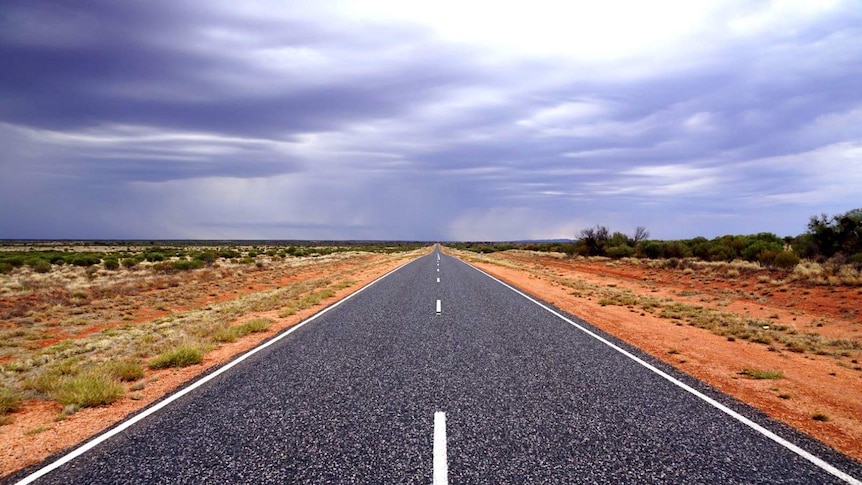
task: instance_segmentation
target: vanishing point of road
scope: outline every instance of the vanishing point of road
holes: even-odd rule
[[[860,483],[860,464],[800,435],[582,322],[520,293],[438,249],[407,264],[332,307],[204,377],[79,448],[11,477],[21,483],[59,484],[278,483],[482,484],[491,483],[700,483],[704,484],[761,483]]]

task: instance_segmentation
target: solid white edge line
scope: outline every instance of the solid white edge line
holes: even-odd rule
[[[446,431],[446,413],[437,411],[434,415],[433,457],[433,485],[448,485],[447,442]]]
[[[820,458],[735,411],[686,384],[627,351],[601,336],[582,326],[518,289],[466,262],[462,261],[470,267],[506,287],[585,333],[615,350],[680,388],[695,396],[773,441],[798,455],[816,466],[847,483],[855,485],[862,485],[861,481],[840,470],[833,465]]]
[[[401,265],[379,277],[361,288],[303,321],[296,324],[283,332],[255,347],[195,382],[171,395],[149,408],[145,408],[142,412],[102,434],[97,436],[85,444],[75,449],[48,465],[19,480],[15,485],[24,485],[29,484],[56,469],[70,462],[88,451],[146,418],[173,402],[205,384],[251,356],[286,337],[306,324],[311,322],[349,300],[383,279],[403,268],[407,265],[421,258],[420,256]]]

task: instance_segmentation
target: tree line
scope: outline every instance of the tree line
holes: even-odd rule
[[[540,251],[562,252],[571,255],[611,257],[615,259],[629,257],[652,259],[679,259],[695,257],[705,261],[723,261],[744,260],[758,263],[769,268],[792,269],[804,258],[820,262],[828,262],[838,264],[852,264],[862,269],[862,209],[855,209],[845,213],[831,216],[824,214],[810,217],[806,232],[797,236],[780,237],[772,233],[760,233],[752,235],[727,235],[710,239],[702,237],[678,240],[661,240],[649,239],[649,232],[643,227],[637,227],[632,236],[618,231],[613,232],[606,226],[600,225],[582,230],[576,240],[569,242],[530,243],[526,244],[506,243],[464,243],[457,246],[479,252],[492,252],[516,248]]]

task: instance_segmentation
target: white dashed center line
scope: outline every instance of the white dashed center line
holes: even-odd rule
[[[436,313],[439,314],[441,313],[441,300],[437,299],[439,300],[436,300]]]
[[[447,443],[446,432],[446,417],[445,412],[435,412],[434,419],[433,459],[433,485],[448,485]]]

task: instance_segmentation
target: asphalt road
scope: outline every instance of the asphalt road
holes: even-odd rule
[[[436,483],[556,483],[842,483],[846,482],[585,332],[460,261],[433,253],[410,263],[317,318],[82,454],[37,479],[36,483],[67,484],[260,483],[433,483],[435,412],[445,412],[446,449]],[[858,479],[860,465],[792,432],[630,349],[635,355],[736,409]],[[569,318],[599,335],[588,324]]]

